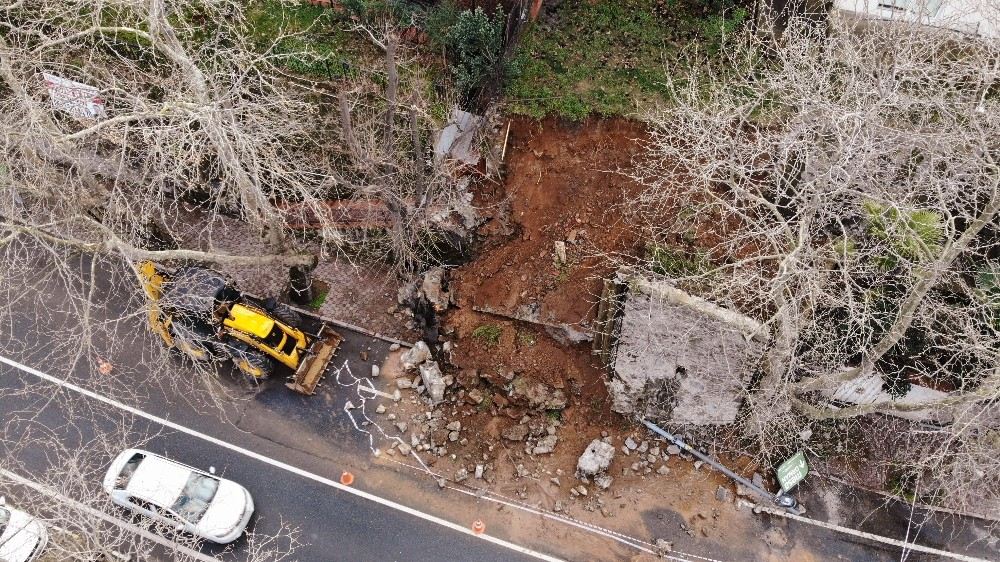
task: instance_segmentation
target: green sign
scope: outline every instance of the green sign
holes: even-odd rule
[[[808,466],[804,453],[800,451],[780,465],[777,470],[777,477],[783,492],[787,492],[803,480],[808,475]]]

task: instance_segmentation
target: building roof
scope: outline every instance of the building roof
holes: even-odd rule
[[[993,38],[1000,38],[1000,0],[834,0],[834,9],[880,20],[921,24],[930,27],[955,31],[966,35]]]

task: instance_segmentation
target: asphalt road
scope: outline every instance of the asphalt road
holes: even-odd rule
[[[345,338],[333,362],[341,369],[341,380],[329,375],[313,397],[300,396],[287,389],[280,377],[257,386],[224,367],[212,382],[238,398],[212,401],[193,366],[174,352],[164,356],[162,347],[147,330],[136,301],[119,300],[104,280],[108,272],[99,272],[93,307],[83,312],[67,298],[63,280],[25,277],[26,298],[0,304],[0,354],[184,426],[330,480],[336,480],[345,469],[357,474],[356,488],[423,511],[467,528],[479,512],[476,500],[456,494],[455,499],[428,505],[412,501],[422,493],[441,495],[431,478],[402,477],[373,464],[367,435],[357,430],[342,407],[348,399],[360,402],[352,388],[340,384],[369,373],[385,356],[390,344],[366,335],[337,328]],[[314,481],[183,433],[169,431],[134,416],[91,409],[91,402],[4,365],[0,367],[0,410],[8,435],[16,431],[8,421],[18,413],[28,415],[68,444],[120,426],[123,419],[135,424],[129,429],[137,441],[154,434],[147,448],[197,467],[216,466],[220,474],[244,484],[254,496],[258,512],[252,524],[258,532],[274,532],[281,519],[299,529],[302,544],[293,559],[305,561],[362,560],[524,560],[530,557],[488,541]],[[95,327],[90,348],[76,350],[73,315],[90,314]],[[45,450],[18,452],[27,469],[42,471],[51,460]],[[111,375],[100,374],[93,366],[98,356],[114,365]],[[88,262],[81,262],[82,284],[87,285]],[[34,393],[16,392],[30,384]],[[503,529],[494,527],[489,534],[503,534]]]
[[[294,474],[264,462],[236,455],[231,451],[184,433],[170,432],[154,437],[144,448],[201,468],[215,466],[220,475],[243,484],[252,492],[258,511],[252,523],[255,532],[270,534],[277,532],[279,520],[287,521],[298,528],[304,546],[296,552],[295,559],[307,561],[424,560],[479,560],[488,561],[529,560],[533,558],[469,535],[450,530],[437,524]],[[0,396],[0,412],[34,412],[33,421],[53,430],[53,435],[71,449],[94,438],[98,432],[113,433],[117,430],[116,421],[110,417],[99,416],[81,423],[78,413],[67,410],[66,402],[28,394]],[[30,449],[19,453],[26,476],[46,470],[51,460],[48,450]],[[0,368],[0,379],[7,390],[16,390],[25,375],[3,364]],[[157,424],[138,419],[130,431],[137,441],[162,430]],[[220,553],[223,548],[206,546],[205,551]],[[238,542],[234,559],[241,559]]]

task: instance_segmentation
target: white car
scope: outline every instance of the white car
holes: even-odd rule
[[[0,497],[0,562],[30,562],[37,559],[46,546],[48,539],[48,534],[43,524],[35,518],[23,512],[5,505],[2,497]]]
[[[218,544],[231,543],[242,535],[254,510],[254,504],[250,493],[241,485],[152,453],[137,449],[128,449],[117,456],[110,466],[103,481],[103,487],[114,503],[168,525]]]

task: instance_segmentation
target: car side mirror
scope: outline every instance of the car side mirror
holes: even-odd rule
[[[216,469],[214,466],[210,466],[209,469],[209,473],[213,475],[217,474],[216,473]]]

